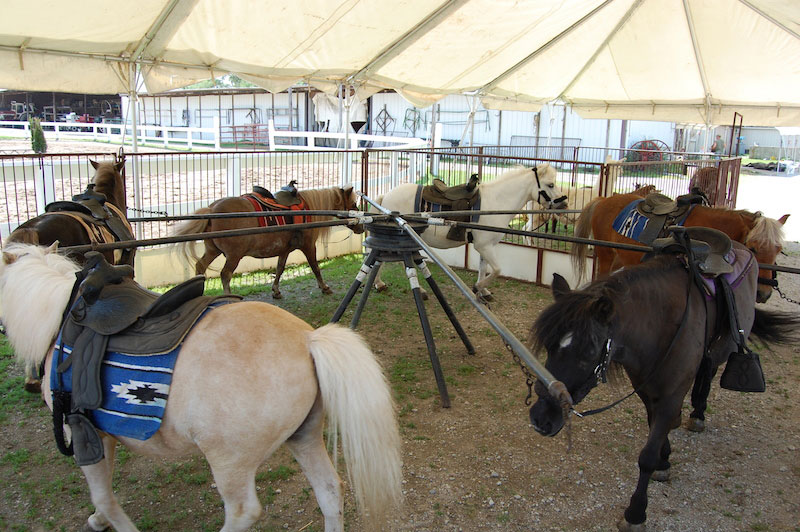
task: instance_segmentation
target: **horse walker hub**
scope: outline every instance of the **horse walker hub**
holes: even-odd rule
[[[475,350],[446,299],[431,274],[420,252],[421,248],[400,225],[392,221],[382,221],[365,224],[365,229],[368,233],[364,245],[368,252],[357,276],[344,298],[335,312],[331,322],[338,322],[361,285],[366,284],[351,321],[350,328],[355,329],[368,299],[370,291],[381,265],[386,262],[403,262],[415,302],[440,396],[443,408],[450,408],[450,400],[424,304],[417,273],[419,269],[467,349],[468,354],[474,354]],[[409,224],[418,234],[427,229],[427,224],[416,222]]]
[[[367,234],[364,244],[366,248],[398,253],[407,252],[418,252],[421,248],[398,224],[393,221],[378,221],[365,224],[365,230]],[[419,222],[408,222],[408,225],[420,235],[427,228],[427,224]]]

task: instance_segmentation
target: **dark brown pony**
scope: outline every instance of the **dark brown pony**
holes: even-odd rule
[[[15,229],[6,240],[5,245],[13,243],[24,243],[50,246],[56,243],[58,247],[66,247],[96,243],[108,243],[117,240],[110,231],[100,226],[87,222],[75,213],[63,212],[51,212],[42,214],[27,221]],[[89,160],[95,170],[95,174],[90,183],[94,185],[94,192],[104,194],[106,198],[106,205],[111,205],[133,234],[126,217],[127,210],[124,180],[120,172],[124,165],[124,160],[113,162],[98,162]],[[40,389],[38,370],[35,366],[25,366],[25,390],[34,393],[39,393]],[[133,265],[135,249],[123,251],[105,252],[104,256],[109,263],[124,263]],[[82,253],[68,253],[68,257],[81,264],[85,261]]]
[[[752,213],[748,211],[706,207],[697,205],[691,212],[684,222],[684,226],[700,226],[713,228],[722,231],[733,240],[741,243],[753,251],[759,263],[774,264],[776,257],[783,248],[783,225],[788,218],[788,214],[777,220],[763,216],[760,212]],[[626,194],[603,198],[599,198],[591,202],[584,208],[575,225],[575,236],[585,238],[592,236],[596,239],[616,243],[639,244],[639,243],[618,233],[613,229],[612,224],[618,214],[628,205],[641,196]],[[596,275],[603,276],[622,267],[640,263],[643,254],[639,252],[617,249],[605,246],[595,246]],[[584,273],[588,246],[584,244],[574,244],[572,250],[573,265],[580,279]],[[772,271],[759,271],[759,277],[768,282],[758,285],[757,301],[764,304],[772,294]]]
[[[670,431],[680,419],[682,404],[702,363],[708,367],[706,388],[692,392],[692,405],[704,409],[714,371],[737,349],[727,312],[720,317],[718,334],[709,334],[706,323],[717,324],[718,312],[714,304],[707,305],[704,293],[694,283],[682,259],[673,255],[658,255],[653,259],[619,271],[580,290],[571,291],[565,280],[556,276],[552,285],[555,302],[539,314],[530,334],[531,350],[535,353],[546,351],[546,368],[565,385],[576,406],[602,380],[609,365],[623,368],[633,388],[646,408],[649,429],[646,441],[638,456],[639,475],[637,485],[617,529],[625,531],[645,531],[649,480],[666,481],[670,476]],[[734,242],[733,247],[744,268],[737,281],[731,284],[737,320],[744,338],[751,334],[768,343],[793,343],[800,320],[796,314],[773,312],[755,308],[756,271],[752,256],[741,244]],[[538,381],[534,387],[539,398],[529,411],[534,430],[552,437],[564,427],[568,416]]]
[[[297,248],[303,252],[317,280],[319,288],[326,294],[333,293],[321,276],[316,254],[316,243],[319,236],[330,228],[315,228],[302,230],[289,230],[271,233],[204,240],[206,252],[198,258],[193,241],[177,244],[182,254],[190,262],[195,261],[195,274],[203,274],[214,259],[224,253],[226,260],[220,274],[224,292],[231,293],[230,282],[236,268],[243,257],[248,256],[259,258],[279,257],[272,289],[273,298],[280,299],[279,281],[284,270],[289,253]],[[298,197],[302,198],[309,210],[357,210],[357,197],[352,187],[343,188],[333,187],[322,189],[314,189],[298,192]],[[258,227],[258,218],[244,218],[189,220],[178,225],[173,234],[180,235]],[[228,197],[216,201],[206,208],[197,209],[196,214],[255,212],[253,205],[244,197]],[[363,232],[363,226],[355,226],[354,232]],[[315,217],[315,221],[322,221],[325,217]]]
[[[44,213],[18,226],[9,236],[5,244],[17,242],[48,246],[57,241],[60,248],[98,243],[108,243],[116,240],[111,232],[103,227],[88,223],[79,216],[69,212],[60,211]],[[124,180],[120,172],[124,165],[124,161],[112,162],[98,162],[89,160],[95,170],[95,174],[90,183],[94,185],[94,192],[106,195],[106,204],[127,224],[127,207]],[[104,252],[107,261],[112,264],[123,263],[133,265],[134,249],[127,252]],[[70,258],[82,264],[84,259],[82,254],[68,253]]]

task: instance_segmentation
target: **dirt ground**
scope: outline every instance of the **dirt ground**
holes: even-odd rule
[[[564,432],[553,439],[538,435],[530,425],[524,400],[527,391],[521,371],[491,328],[435,267],[431,268],[478,351],[469,357],[437,303],[428,300],[427,307],[452,402],[451,409],[441,408],[413,301],[398,265],[389,266],[390,293],[371,295],[359,328],[382,363],[394,390],[403,440],[405,504],[384,528],[389,531],[580,530],[612,531],[637,481],[637,454],[647,434],[644,407],[633,397],[605,414],[572,422],[570,451]],[[796,346],[760,351],[769,386],[765,394],[743,394],[712,387],[706,433],[696,434],[679,429],[672,432],[672,479],[650,484],[649,530],[666,531],[800,531],[800,504],[795,487],[800,479],[800,421],[791,408],[800,402],[800,353]],[[30,396],[0,417],[0,530],[78,530],[92,510],[80,470],[55,450],[49,413]],[[200,456],[172,462],[122,453],[118,454],[114,485],[120,502],[141,530],[218,530],[224,514],[210,471]],[[266,511],[253,530],[323,531],[322,520],[310,487],[288,452],[280,449],[259,471],[256,484]],[[336,294],[323,298],[310,278],[283,283],[284,300],[279,304],[317,326],[327,322],[357,272],[360,259],[356,257],[324,272]],[[547,289],[504,279],[494,286],[496,301],[491,308],[516,335],[524,338],[533,319],[552,299]],[[628,392],[628,381],[616,387],[601,385],[584,402],[586,408],[600,406]],[[345,507],[347,530],[365,532],[348,491]],[[786,295],[800,300],[800,283],[784,273],[779,277]],[[800,267],[800,246],[795,244],[781,263]],[[797,312],[797,305],[782,300],[776,294],[766,306]],[[252,295],[247,298],[271,301],[268,295]],[[348,324],[355,301],[342,321]],[[15,392],[3,389],[3,398]]]

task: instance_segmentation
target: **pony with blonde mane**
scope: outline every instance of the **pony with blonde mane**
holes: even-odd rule
[[[714,228],[728,235],[731,239],[744,245],[753,252],[758,263],[773,265],[784,244],[783,226],[788,218],[788,213],[777,220],[764,216],[759,212],[754,213],[744,210],[734,210],[696,205],[684,221],[684,226],[698,226]],[[591,237],[609,242],[635,244],[639,243],[618,233],[613,228],[613,222],[619,213],[634,200],[641,200],[640,195],[626,194],[593,200],[584,208],[575,225],[575,236],[583,238]],[[595,273],[599,276],[604,276],[620,268],[639,263],[643,254],[639,252],[613,248],[605,246],[595,246]],[[572,263],[580,281],[585,271],[589,245],[575,243],[572,248]],[[765,303],[772,294],[773,272],[759,269],[759,282],[756,302]]]
[[[185,242],[177,244],[178,251],[187,261],[195,264],[195,274],[203,275],[214,259],[223,254],[226,260],[220,274],[224,292],[231,293],[230,281],[241,259],[246,256],[260,258],[279,257],[272,288],[273,298],[278,299],[282,297],[279,287],[280,278],[285,268],[289,253],[297,249],[303,252],[323,294],[333,293],[322,277],[317,258],[316,243],[319,237],[327,235],[331,228],[313,228],[293,231],[288,223],[285,231],[204,240],[205,250],[203,255],[199,256],[195,249],[195,242]],[[297,196],[303,200],[309,210],[335,210],[344,211],[357,210],[357,196],[352,187],[332,187],[321,189],[311,189],[298,192]],[[177,225],[172,235],[185,235],[216,231],[255,228],[260,225],[256,217],[244,218],[228,218],[188,220]],[[228,197],[216,201],[206,208],[197,209],[194,214],[207,214],[255,212],[254,206],[245,197]],[[315,216],[314,221],[325,221],[333,217]],[[355,233],[363,232],[363,226],[351,226]],[[291,211],[300,215],[303,211]]]
[[[323,421],[327,413],[330,434],[339,434],[355,501],[369,523],[375,526],[401,503],[401,443],[390,389],[379,365],[366,343],[354,331],[332,324],[315,329],[286,311],[263,302],[243,301],[210,308],[185,337],[174,370],[161,428],[146,441],[100,432],[105,457],[96,464],[80,467],[88,483],[95,512],[88,519],[88,529],[99,530],[111,526],[118,532],[134,532],[138,529],[117,502],[111,485],[117,441],[134,451],[154,456],[178,456],[202,451],[208,461],[225,509],[223,532],[247,531],[263,512],[255,488],[256,469],[284,442],[300,465],[313,488],[328,532],[343,532],[343,487],[323,443]],[[44,364],[43,398],[52,410],[51,377],[53,345],[80,266],[50,249],[28,244],[8,245],[0,263],[0,294],[3,321],[16,356],[27,363]]]

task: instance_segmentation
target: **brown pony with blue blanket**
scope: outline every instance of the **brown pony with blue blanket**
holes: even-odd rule
[[[788,214],[777,220],[763,216],[760,212],[754,213],[747,211],[707,207],[695,204],[681,224],[688,227],[697,226],[714,228],[726,234],[733,240],[743,244],[753,252],[758,263],[773,265],[783,246],[783,225],[788,218]],[[622,235],[613,228],[614,221],[620,213],[635,201],[642,201],[642,197],[632,194],[623,194],[594,200],[584,207],[575,225],[575,237],[591,238],[616,243],[641,244],[635,240]],[[643,254],[639,252],[612,248],[605,246],[595,246],[595,272],[599,277],[623,267],[639,263]],[[773,289],[772,271],[760,270],[757,297],[759,303],[767,302]],[[580,279],[585,271],[588,244],[572,244],[573,265]]]

